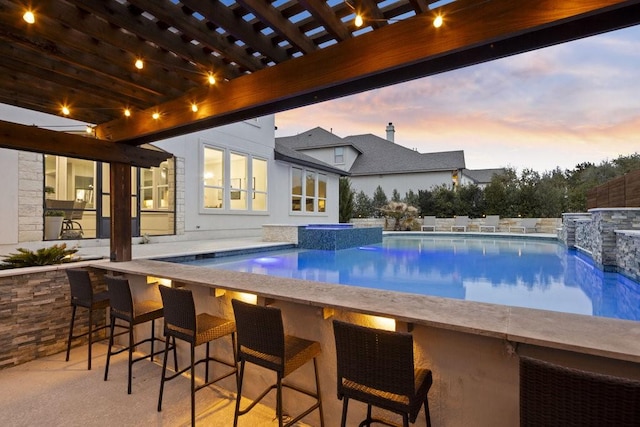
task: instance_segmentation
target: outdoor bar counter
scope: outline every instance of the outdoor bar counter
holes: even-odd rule
[[[331,320],[335,318],[370,326],[410,331],[415,339],[416,363],[433,369],[434,384],[428,396],[433,426],[511,426],[519,424],[519,378],[518,355],[534,356],[565,365],[624,377],[640,379],[640,322],[627,321],[450,299],[222,270],[151,260],[136,260],[127,262],[100,262],[90,265],[94,269],[125,275],[130,279],[135,295],[157,293],[157,289],[148,282],[185,286],[194,292],[197,310],[233,319],[230,299],[254,295],[257,303],[272,305],[282,309],[286,333],[321,342],[320,376],[326,426],[338,426],[342,402],[336,398],[335,348]],[[253,398],[272,377],[270,373],[247,368],[246,395]],[[305,385],[313,384],[313,368],[309,366],[291,375],[290,381]],[[365,417],[366,406],[354,402],[350,406],[348,426],[355,424]],[[284,411],[293,414],[307,402],[303,399],[288,399],[285,390]],[[225,343],[212,347],[223,357],[230,357]],[[304,419],[308,424],[319,425],[317,412]],[[235,392],[235,382],[229,379],[221,386]],[[274,408],[275,395],[264,402]],[[182,361],[188,360],[186,350],[181,348]],[[424,416],[421,412],[417,424],[423,424]],[[386,322],[376,316],[396,320]]]

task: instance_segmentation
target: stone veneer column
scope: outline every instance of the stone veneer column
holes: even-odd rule
[[[640,230],[640,208],[597,208],[589,210],[592,215],[593,221],[594,237],[592,241],[593,247],[592,257],[595,263],[605,270],[609,267],[616,266],[617,249],[616,246],[616,230]]]
[[[562,213],[562,227],[559,233],[559,237],[562,242],[567,246],[571,248],[575,246],[576,240],[576,221],[579,219],[585,219],[591,218],[591,213]]]
[[[640,281],[640,231],[617,231],[617,253],[616,262],[620,273],[621,273],[637,281]]]
[[[44,183],[43,160],[43,154],[25,152],[20,151],[18,157],[18,238],[18,242],[39,241],[43,240],[43,187]]]

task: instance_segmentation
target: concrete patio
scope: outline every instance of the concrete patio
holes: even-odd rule
[[[189,376],[184,376],[166,384],[162,412],[156,411],[161,370],[161,359],[154,362],[144,361],[133,364],[133,391],[131,395],[126,394],[127,366],[126,353],[113,357],[110,365],[109,380],[103,381],[106,350],[106,340],[94,345],[91,372],[86,369],[87,346],[82,346],[72,349],[70,361],[66,363],[64,352],[0,371],[0,412],[3,426],[11,427],[26,426],[109,426],[181,426],[190,425]],[[212,385],[196,393],[196,421],[198,425],[214,427],[226,427],[232,425],[236,394]],[[240,418],[239,425],[257,427],[278,425],[273,409],[260,404],[248,414]]]

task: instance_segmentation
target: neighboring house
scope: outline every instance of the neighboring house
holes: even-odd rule
[[[500,175],[505,173],[505,168],[497,168],[495,169],[487,169],[475,170],[463,169],[461,177],[461,185],[467,185],[474,184],[483,189],[489,184],[491,183],[492,178],[496,175]]]
[[[396,189],[403,198],[410,189],[416,193],[420,190],[428,190],[436,186],[445,185],[449,187],[459,185],[465,166],[464,151],[456,151],[429,153],[421,153],[394,143],[394,127],[390,122],[387,128],[387,140],[371,134],[350,136],[342,138],[318,127],[294,136],[276,138],[276,144],[281,145],[316,158],[328,164],[349,172],[352,189],[357,192],[362,191],[371,198],[380,185],[389,199]]]
[[[261,235],[262,224],[296,224],[338,222],[338,180],[346,172],[305,154],[276,146],[273,115],[154,142],[153,146],[171,152],[175,156],[156,168],[132,170],[132,223],[134,236],[150,235],[163,236],[170,240],[182,240]],[[0,188],[0,198],[4,201],[0,207],[0,245],[43,240],[44,212],[47,199],[83,202],[82,218],[78,219],[84,238],[109,238],[109,164],[79,159],[0,149],[0,166],[3,171],[3,184]],[[84,132],[84,125],[60,117],[47,115],[0,104],[0,120],[46,127],[67,128]]]

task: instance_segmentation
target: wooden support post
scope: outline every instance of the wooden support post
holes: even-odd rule
[[[111,163],[110,168],[110,190],[111,194],[110,201],[111,222],[110,233],[110,259],[117,262],[130,261],[132,258],[131,191],[131,166],[121,163]]]

